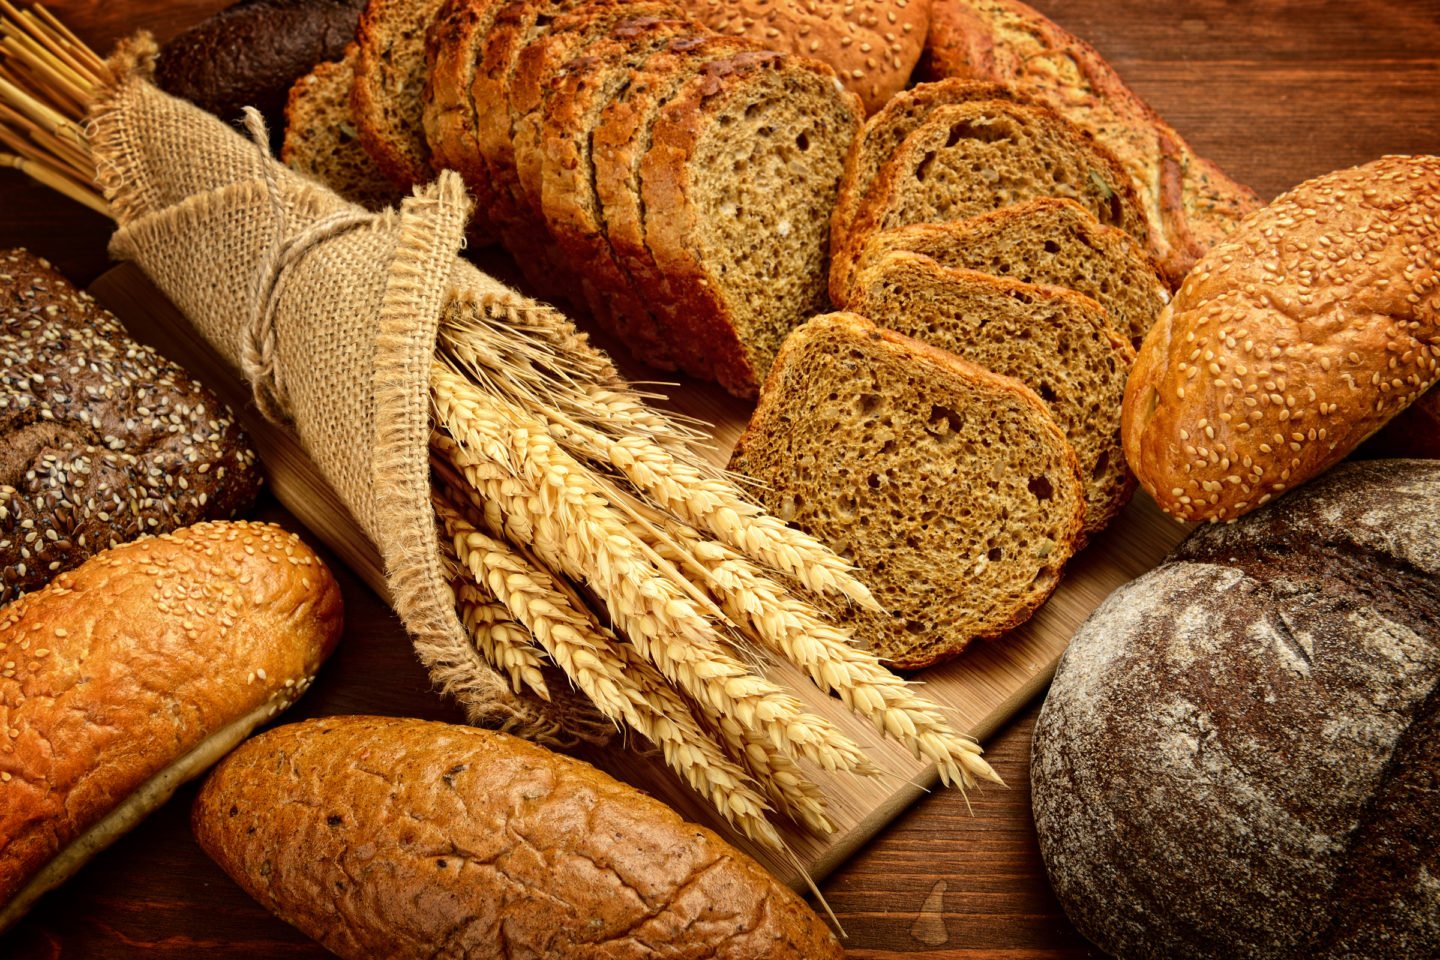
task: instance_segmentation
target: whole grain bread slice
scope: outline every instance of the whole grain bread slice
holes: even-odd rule
[[[1105,224],[1120,228],[1144,244],[1150,239],[1149,223],[1126,173],[1112,155],[1085,133],[1048,108],[998,100],[942,105],[910,133],[883,164],[863,200],[835,264],[832,288],[843,292],[856,258],[874,232],[896,226],[963,219],[997,208],[1038,197],[1057,196],[1073,198]]]
[[[1121,445],[1120,419],[1126,379],[1135,355],[1127,340],[1114,330],[1104,309],[1097,302],[1073,291],[1024,283],[967,270],[944,267],[926,256],[896,251],[877,261],[858,278],[852,309],[882,320],[891,328],[1029,385],[1048,405],[1077,455],[1085,490],[1087,536],[1102,531],[1130,498],[1135,482],[1128,469]]]
[[[962,221],[910,225],[873,233],[855,264],[857,275],[892,251],[906,251],[926,255],[945,266],[969,269],[1022,281],[1072,289],[1097,301],[1107,310],[1116,329],[1128,335],[1135,349],[1170,297],[1160,266],[1132,237],[1115,228],[1104,226],[1075,201],[1057,198],[1042,198],[1006,207]]]
[[[661,110],[640,168],[646,242],[667,285],[680,325],[676,331],[711,357],[714,379],[737,397],[754,397],[787,333],[810,316],[828,309],[828,220],[833,210],[845,157],[864,117],[860,99],[842,86],[827,63],[803,57],[752,52],[705,64]]]
[[[755,411],[731,458],[730,469],[756,479],[767,509],[821,539],[853,562],[887,613],[874,614],[852,606],[833,606],[832,614],[881,657],[900,669],[919,669],[959,654],[972,640],[995,637],[1025,622],[1055,588],[1081,529],[1085,505],[1074,453],[1041,400],[1021,383],[879,327],[862,317],[844,313],[819,316],[793,331],[777,356]]]
[[[360,20],[356,40],[359,50],[352,96],[352,109],[363,146],[382,171],[398,184],[406,187],[429,180],[435,174],[424,133],[422,96],[426,74],[425,39],[427,29],[438,14],[442,0],[370,0]]]
[[[281,158],[292,169],[321,181],[347,199],[373,210],[397,203],[404,194],[379,168],[361,144],[350,108],[358,46],[351,44],[342,60],[319,64],[310,73],[296,81],[290,92],[285,112],[286,126]]]

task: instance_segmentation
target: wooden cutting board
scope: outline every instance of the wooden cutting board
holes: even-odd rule
[[[946,707],[957,728],[984,740],[1049,683],[1059,657],[1077,627],[1113,589],[1154,566],[1183,536],[1187,528],[1163,516],[1142,492],[1106,532],[1072,561],[1060,587],[1031,621],[998,641],[977,643],[954,661],[915,675],[926,695]],[[799,890],[805,886],[803,871],[818,882],[913,801],[936,785],[935,768],[920,762],[813,686],[796,670],[783,664],[772,675],[795,690],[813,711],[829,718],[866,748],[889,776],[871,779],[811,770],[826,794],[837,833],[820,839],[784,823],[781,830],[797,859],[792,862],[757,847],[729,829],[705,803],[670,774],[655,751],[641,751],[639,742],[592,751],[584,756],[612,774],[664,800],[687,817],[716,829]],[[383,598],[385,586],[378,554],[290,433],[264,420],[254,408],[248,388],[139,269],[126,263],[107,272],[92,285],[91,292],[119,316],[138,340],[152,345],[199,377],[239,414],[265,464],[268,483],[279,501]],[[714,424],[713,459],[723,465],[749,415],[750,406],[709,385],[690,382],[660,388],[676,410]],[[637,379],[647,375],[639,369],[627,371]]]

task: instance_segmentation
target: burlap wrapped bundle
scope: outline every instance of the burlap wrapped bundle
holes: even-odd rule
[[[263,149],[208,113],[161,92],[147,81],[154,46],[138,40],[123,47],[111,62],[119,80],[93,104],[89,137],[102,186],[119,227],[111,242],[111,255],[138,264],[216,349],[252,381],[258,406],[272,419],[288,421],[312,458],[382,554],[392,603],[414,638],[417,652],[439,685],[462,700],[471,720],[554,745],[602,739],[610,728],[587,703],[570,694],[549,704],[521,696],[474,655],[457,617],[438,549],[428,461],[430,431],[429,378],[442,306],[459,295],[501,315],[540,307],[458,258],[470,207],[459,177],[449,172],[391,210],[374,215],[288,170]]]

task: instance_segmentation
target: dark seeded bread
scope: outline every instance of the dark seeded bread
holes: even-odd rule
[[[440,9],[441,0],[370,0],[360,21],[357,37],[360,52],[352,95],[352,107],[362,143],[381,169],[398,184],[406,186],[427,181],[434,175],[428,146],[424,137],[422,95],[426,76],[425,33]]]
[[[678,27],[674,21],[655,21],[613,31],[610,37],[593,45],[587,56],[568,65],[557,92],[546,101],[541,128],[542,164],[541,202],[546,224],[565,258],[577,267],[592,314],[614,331],[636,357],[657,367],[673,369],[674,364],[644,299],[636,295],[611,249],[596,188],[592,146],[593,133],[606,106],[622,97],[644,60],[674,40],[700,37],[688,26]]]
[[[1171,297],[1157,262],[1133,238],[1118,229],[1104,226],[1071,199],[1043,198],[1005,207],[962,221],[899,227],[872,234],[854,267],[857,274],[892,251],[908,251],[926,255],[946,266],[975,270],[1025,282],[1064,287],[1085,294],[1105,307],[1116,330],[1126,333],[1137,350],[1144,335]]]
[[[285,113],[285,136],[281,158],[290,168],[319,180],[347,199],[371,209],[379,209],[398,202],[404,194],[379,168],[361,144],[351,111],[351,95],[359,49],[352,43],[342,60],[318,65],[292,87]]]
[[[645,239],[639,165],[649,148],[654,121],[662,104],[669,101],[676,89],[704,63],[755,49],[752,42],[737,38],[707,37],[676,40],[645,60],[618,98],[605,108],[592,134],[592,159],[595,166],[596,191],[609,242],[627,281],[637,292],[665,288]],[[649,339],[667,344],[671,361],[700,379],[709,377],[710,363],[696,345],[670,335],[665,320],[669,299],[649,297],[657,331]]]
[[[1081,528],[1084,506],[1074,453],[1040,399],[1020,383],[879,327],[851,313],[820,316],[793,331],[776,359],[757,408],[732,457],[731,468],[755,479],[768,509],[823,540],[854,562],[888,614],[871,614],[849,605],[833,612],[876,652],[900,669],[917,669],[956,655],[975,639],[994,637],[1024,622],[1055,588]]]
[[[1046,107],[991,100],[941,106],[911,132],[881,167],[862,202],[836,262],[835,287],[842,292],[855,259],[873,233],[893,226],[963,219],[1007,205],[1039,197],[1062,196],[1076,200],[1104,224],[1120,228],[1144,244],[1149,238],[1149,223],[1123,167],[1091,137]]]
[[[807,318],[828,308],[828,226],[846,153],[862,122],[860,99],[842,87],[828,64],[796,56],[774,57],[757,51],[706,64],[663,106],[652,131],[652,144],[640,163],[645,239],[660,272],[668,278],[676,335],[696,343],[711,359],[714,379],[736,396],[754,397],[787,333]]]
[[[1121,448],[1120,417],[1126,378],[1135,354],[1128,341],[1111,327],[1106,313],[1095,301],[1071,291],[1033,285],[974,272],[943,267],[927,257],[903,252],[889,254],[859,277],[854,308],[881,319],[893,329],[1027,384],[1046,402],[1076,452],[1085,486],[1087,536],[1103,529],[1128,500],[1135,487]]]

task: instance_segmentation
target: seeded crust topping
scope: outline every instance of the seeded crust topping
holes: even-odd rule
[[[260,484],[254,455],[238,426],[217,398],[174,365],[130,339],[116,318],[40,259],[22,250],[0,252],[0,493],[0,603],[8,603],[100,551],[145,534],[161,533],[202,520],[229,517],[252,502]]]

